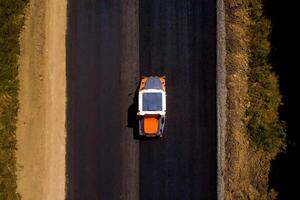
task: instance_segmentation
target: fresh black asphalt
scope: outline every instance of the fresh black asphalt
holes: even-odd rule
[[[212,0],[140,0],[139,2],[131,0],[122,1],[112,0],[68,0],[67,61],[67,172],[67,200],[109,200],[119,199],[138,200],[171,200],[216,199],[217,164],[216,147],[217,143],[216,116],[216,2]],[[140,75],[165,75],[167,79],[167,114],[165,134],[162,139],[148,140],[137,140],[130,122],[134,120],[133,106],[135,93]]]

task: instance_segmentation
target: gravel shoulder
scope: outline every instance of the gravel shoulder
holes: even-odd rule
[[[18,115],[17,134],[18,145],[17,158],[19,169],[17,173],[18,177],[17,183],[19,192],[23,199],[37,200],[44,199],[65,199],[65,138],[66,134],[65,127],[65,109],[66,99],[65,90],[66,86],[65,67],[65,47],[66,13],[66,1],[56,0],[31,0],[26,13],[26,17],[25,26],[21,36],[21,50],[19,74],[20,86],[19,99],[20,103],[20,107]]]
[[[217,161],[218,165],[217,170],[217,193],[218,193],[217,197],[219,200],[224,199],[224,182],[225,160],[225,152],[226,130],[226,102],[227,98],[226,77],[226,68],[225,64],[226,52],[226,41],[225,36],[226,38],[225,21],[225,9],[224,0],[217,0],[217,59],[217,81],[216,79],[217,85],[217,135],[218,139],[217,146]]]

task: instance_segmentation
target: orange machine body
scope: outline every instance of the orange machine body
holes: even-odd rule
[[[162,132],[164,127],[165,117],[165,115],[155,113],[155,111],[156,110],[150,110],[155,114],[145,112],[145,114],[141,115],[139,115],[140,111],[138,114],[139,118],[139,123],[140,135],[148,137],[151,137],[162,136]],[[166,77],[162,76],[163,77],[142,77],[140,82],[139,91],[140,92],[144,91],[148,89],[149,90],[154,89],[160,91],[158,90],[164,91],[161,93],[165,95],[166,87]],[[158,100],[156,101],[163,101],[164,96],[163,98],[158,98]],[[162,102],[156,102],[159,104],[162,104]],[[141,97],[141,101],[144,101]],[[158,110],[156,111],[160,111],[162,110]],[[153,83],[148,83],[151,82]],[[154,104],[156,103],[155,101]]]

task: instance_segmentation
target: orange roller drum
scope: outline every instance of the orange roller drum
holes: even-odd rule
[[[158,123],[159,125],[158,117],[145,117],[144,120],[144,130],[145,134],[149,134],[152,135],[157,133],[158,129]]]

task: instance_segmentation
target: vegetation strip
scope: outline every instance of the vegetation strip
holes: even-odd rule
[[[264,149],[268,153],[276,154],[285,148],[285,143],[284,124],[279,119],[278,109],[281,103],[281,96],[279,91],[278,78],[272,70],[272,67],[269,62],[270,44],[268,39],[270,34],[270,20],[265,17],[263,13],[263,0],[252,0],[250,4],[250,15],[252,22],[250,26],[250,55],[249,66],[250,66],[248,74],[249,80],[249,91],[248,91],[250,103],[246,113],[249,119],[248,130],[252,141],[255,147]]]
[[[17,186],[16,183],[16,161],[15,157],[16,145],[16,126],[18,106],[18,91],[19,87],[17,78],[18,74],[18,58],[20,51],[19,39],[20,33],[24,23],[24,11],[28,0],[0,0],[0,199],[4,199],[8,200],[13,199],[19,199],[20,195],[16,191]]]
[[[228,96],[227,103],[227,117],[226,154],[225,189],[225,199],[275,199],[277,195],[275,191],[268,186],[270,167],[270,163],[278,153],[284,150],[285,144],[284,124],[279,119],[278,109],[281,103],[281,97],[279,92],[278,77],[275,75],[269,62],[270,44],[268,40],[270,33],[270,21],[264,14],[263,0],[225,0],[226,14],[226,50],[227,54],[226,59]]]

